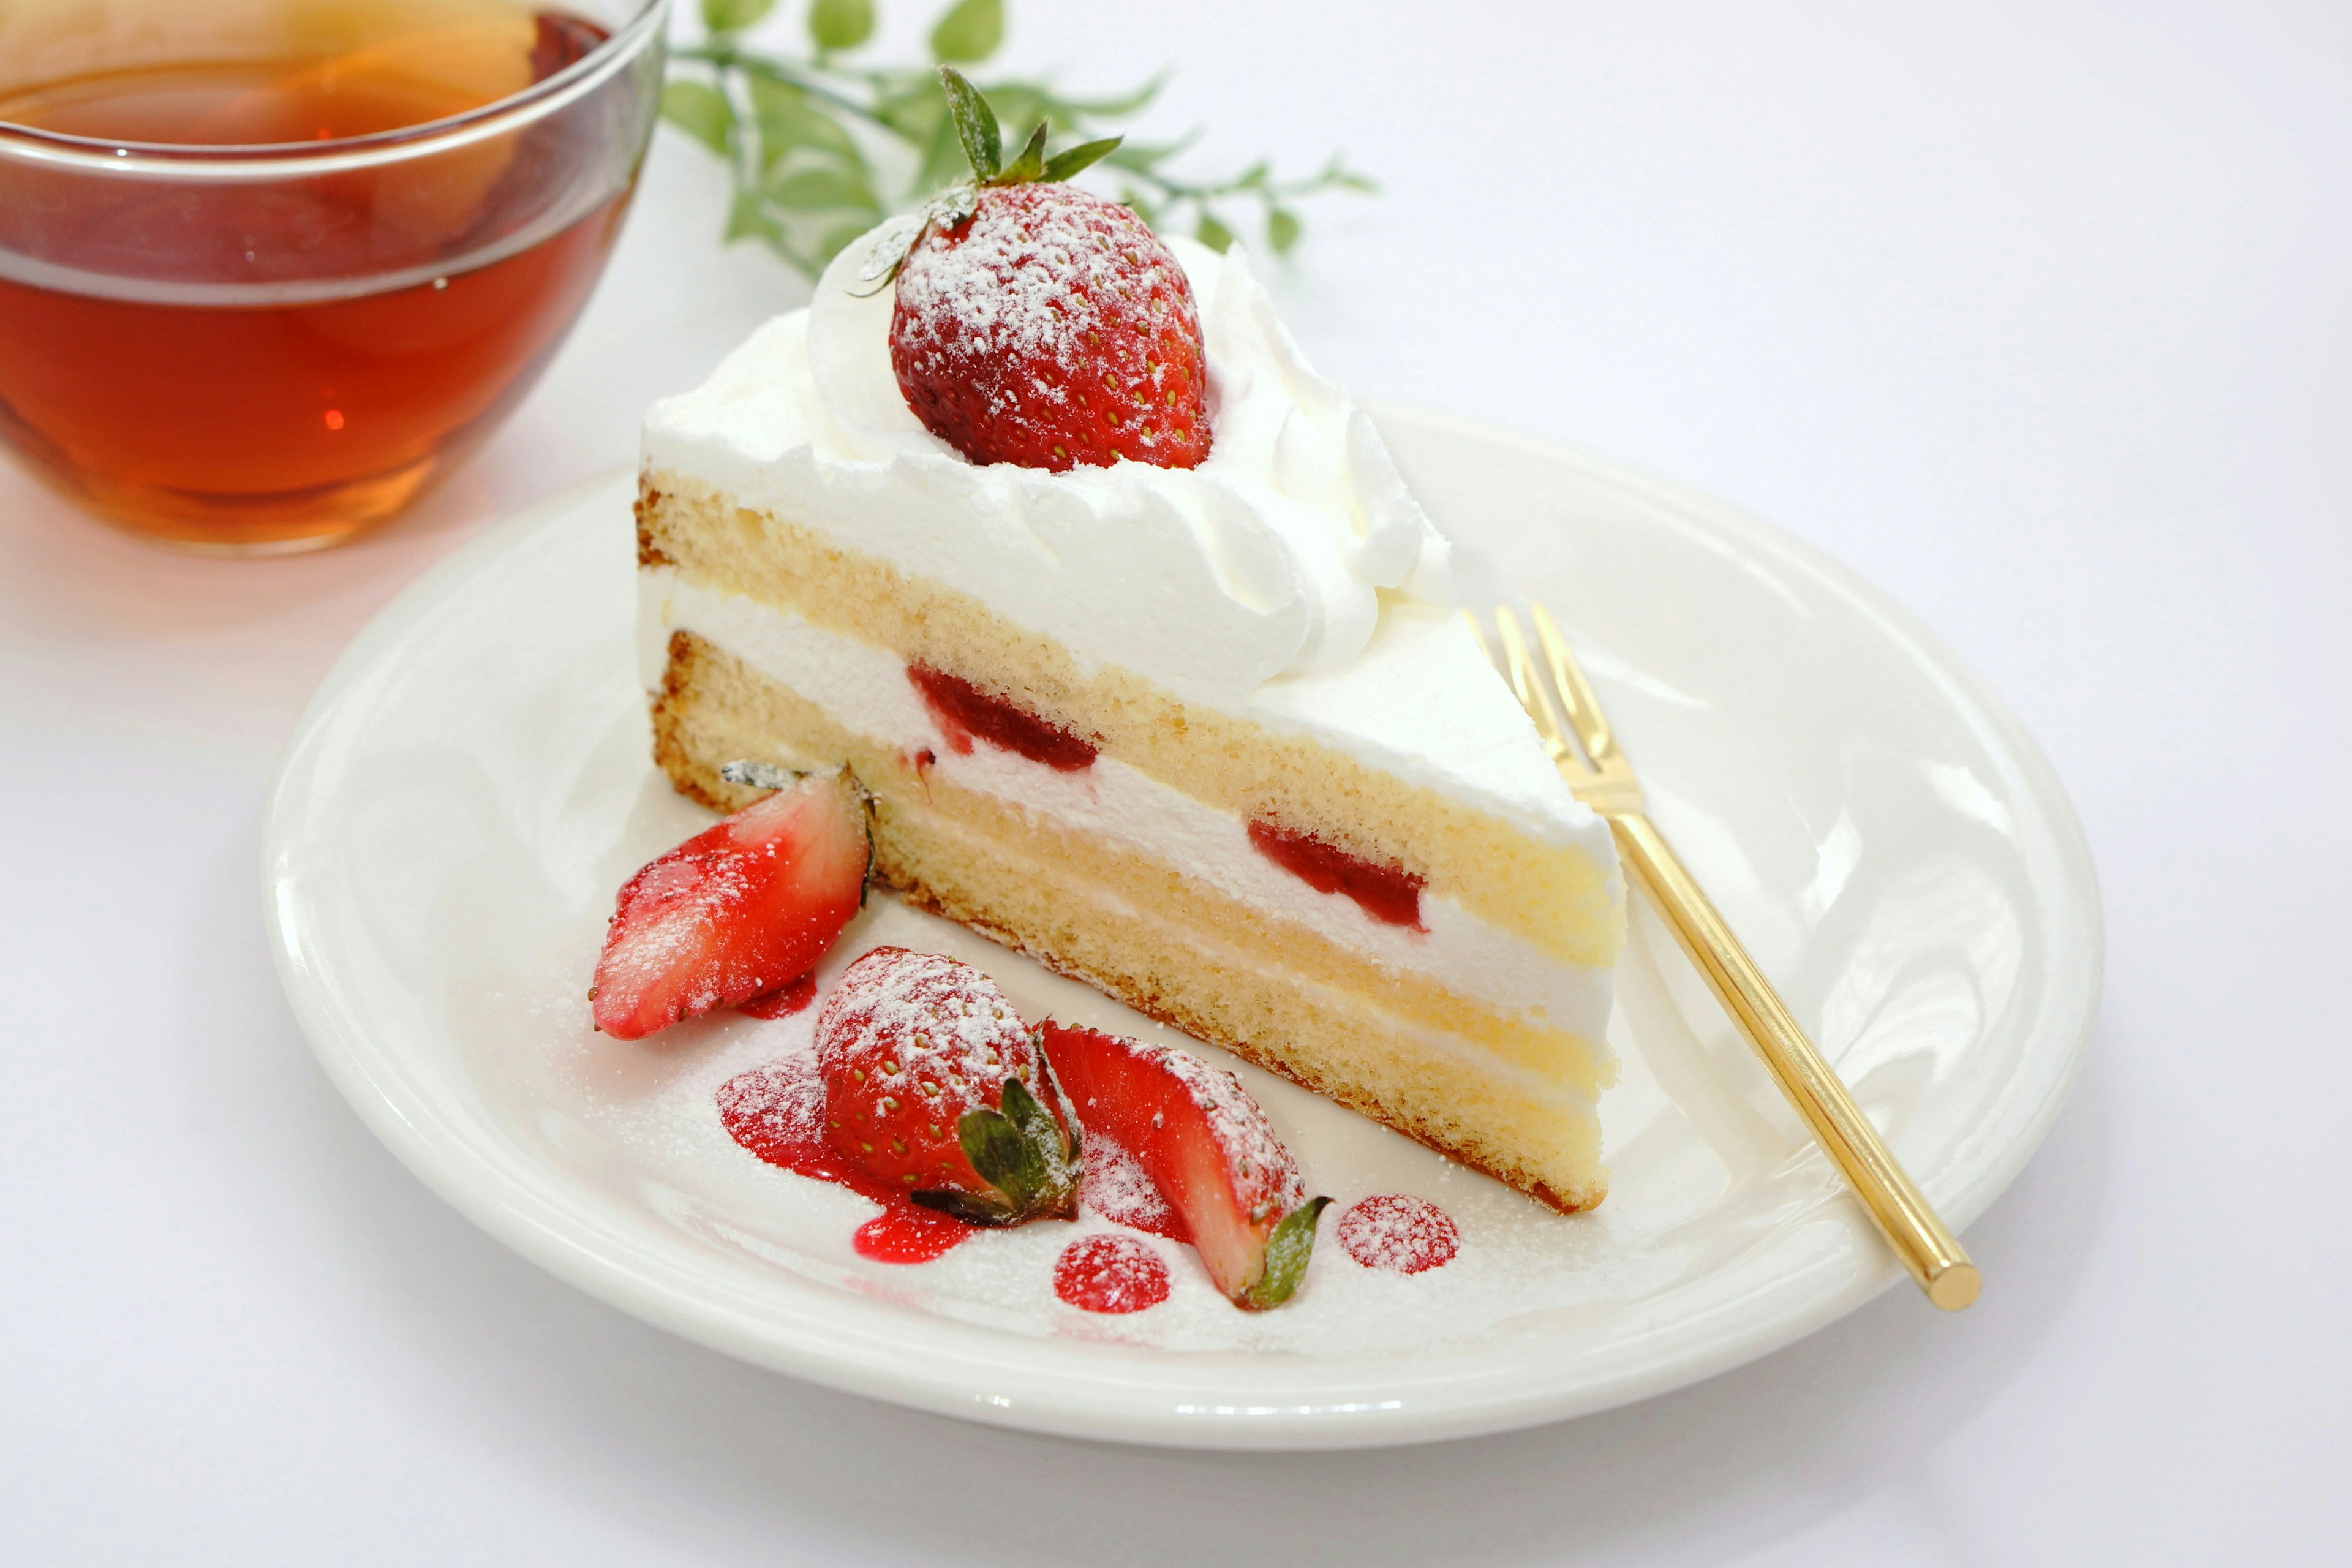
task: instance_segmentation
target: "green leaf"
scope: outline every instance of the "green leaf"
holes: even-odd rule
[[[1319,1195],[1290,1213],[1278,1224],[1266,1243],[1264,1268],[1259,1279],[1236,1300],[1236,1304],[1250,1310],[1262,1310],[1281,1305],[1291,1298],[1303,1278],[1310,1259],[1320,1215],[1331,1200]]]
[[[829,52],[854,48],[868,40],[874,30],[876,18],[873,0],[814,0],[807,20],[808,31],[818,50]]]
[[[878,93],[874,106],[877,118],[918,147],[928,147],[940,127],[949,123],[951,116],[936,78],[927,71],[909,84],[895,87]]]
[[[995,1218],[971,1218],[978,1224],[1019,1224],[1036,1217],[1074,1217],[1083,1174],[1077,1144],[1017,1078],[1007,1078],[1001,1095],[1002,1111],[978,1108],[963,1113],[957,1124],[959,1144],[975,1172],[1003,1195]],[[944,1194],[936,1201],[917,1194],[914,1200],[971,1218]]]
[[[1221,252],[1230,248],[1235,237],[1232,230],[1212,213],[1203,210],[1196,225],[1195,237],[1201,243]]]
[[[1011,1119],[992,1110],[976,1109],[962,1113],[957,1127],[959,1144],[976,1173],[1003,1193],[1016,1209],[1027,1194],[1024,1179],[1024,1142]]]
[[[944,62],[971,63],[984,60],[994,53],[1003,41],[1005,22],[1003,0],[959,0],[938,20],[929,40],[935,58]]]
[[[779,245],[782,237],[781,228],[766,212],[757,191],[739,188],[733,198],[724,237],[729,244],[745,237],[757,237]]]
[[[1016,1077],[1005,1079],[1001,1100],[1004,1113],[1020,1133],[1024,1146],[1024,1179],[1032,1194],[1041,1201],[1043,1212],[1067,1212],[1074,1206],[1083,1173],[1076,1141]]]
[[[1045,163],[1042,177],[1047,181],[1065,181],[1114,152],[1120,144],[1122,138],[1112,137],[1086,142],[1065,150]]]
[[[730,34],[748,28],[761,20],[772,7],[775,0],[701,0],[701,15],[706,29],[714,34]]]
[[[751,108],[760,131],[762,169],[772,168],[794,148],[806,149],[828,157],[845,168],[864,174],[864,157],[846,131],[828,114],[823,102],[794,83],[753,69],[746,74]]]
[[[721,155],[727,152],[734,116],[732,107],[723,93],[710,84],[690,79],[670,80],[664,88],[660,110],[662,117]]]
[[[1196,131],[1175,142],[1157,144],[1125,140],[1108,160],[1115,166],[1149,174],[1161,162],[1189,147],[1199,134]]]
[[[1093,100],[1052,99],[1049,106],[1073,121],[1081,118],[1109,119],[1124,118],[1139,112],[1152,102],[1166,83],[1169,74],[1164,70],[1130,93],[1109,99]]]
[[[1141,217],[1147,225],[1155,225],[1160,209],[1146,194],[1133,187],[1122,187],[1120,201]]]
[[[1045,152],[1049,128],[1045,121],[1040,121],[1029,136],[1021,152],[997,176],[997,183],[1011,184],[1034,182],[1043,175],[1045,163]]]
[[[1264,186],[1270,174],[1270,163],[1265,160],[1261,160],[1252,165],[1233,182],[1236,189],[1251,189]]]
[[[960,177],[970,178],[970,165],[951,116],[943,116],[935,127],[916,177],[915,189],[918,195],[928,195],[957,182]]]
[[[988,89],[987,98],[1000,122],[1010,132],[1013,127],[1021,127],[1021,136],[1007,135],[1007,142],[1024,140],[1037,121],[1048,117],[1046,96],[1025,83],[1000,82]]]
[[[1301,229],[1300,220],[1289,210],[1278,206],[1269,209],[1266,219],[1267,237],[1272,247],[1278,255],[1286,253],[1297,244]]]
[[[799,211],[815,211],[856,208],[880,215],[880,204],[864,180],[836,169],[819,165],[797,169],[766,180],[761,189],[767,200],[779,207]]]
[[[1002,147],[999,121],[987,101],[961,73],[943,64],[938,68],[956,134],[975,177],[984,182],[997,177],[1001,165]]]

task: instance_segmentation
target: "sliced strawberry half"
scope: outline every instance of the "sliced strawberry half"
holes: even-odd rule
[[[1326,1197],[1307,1198],[1296,1163],[1236,1076],[1184,1053],[1101,1032],[1048,1023],[1040,1031],[1052,1070],[1083,1127],[1113,1139],[1134,1157],[1181,1217],[1214,1284],[1238,1307],[1260,1310],[1287,1301],[1305,1275]]]
[[[681,1020],[763,996],[810,973],[860,906],[871,856],[865,797],[847,769],[797,778],[762,768],[756,778],[785,785],[645,866],[621,889],[590,994],[595,1027],[621,1038],[639,1038]]]

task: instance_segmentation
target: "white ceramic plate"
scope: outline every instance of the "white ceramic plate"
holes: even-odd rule
[[[1315,1447],[1408,1442],[1530,1425],[1650,1395],[1739,1363],[1823,1326],[1900,1277],[1889,1254],[1648,910],[1637,910],[1612,1031],[1626,1072],[1602,1103],[1613,1189],[1595,1214],[1562,1218],[1290,1085],[1240,1069],[1321,1193],[1418,1192],[1444,1203],[1464,1233],[1454,1262],[1412,1278],[1362,1269],[1325,1233],[1300,1297],[1265,1315],[1229,1309],[1183,1247],[1165,1246],[1176,1289],[1164,1305],[1116,1319],[1060,1306],[1047,1281],[1067,1226],[992,1233],[918,1268],[866,1262],[848,1245],[864,1200],[762,1164],[730,1142],[711,1104],[719,1082],[805,1039],[809,1019],[698,1021],[635,1045],[593,1034],[583,997],[616,887],[637,866],[708,820],[654,770],[634,668],[630,476],[616,473],[541,505],[482,536],[414,586],[358,638],[316,697],[286,763],[267,830],[267,876],[282,980],[320,1058],[362,1118],[418,1175],[483,1227],[575,1285],[652,1322],[766,1367],[931,1410],[1065,1434],[1201,1447]],[[1809,549],[1721,506],[1606,463],[1464,424],[1392,409],[1381,420],[1406,473],[1456,546],[1471,598],[1542,597],[1561,615],[1653,795],[1657,817],[1943,1214],[1963,1227],[2012,1179],[2058,1110],[2095,1005],[2102,942],[2093,872],[2069,805],[2031,742],[1987,689],[1898,608]],[[958,953],[992,971],[1020,1008],[1155,1037],[1155,1025],[952,927],[876,899],[829,963],[886,940]]]

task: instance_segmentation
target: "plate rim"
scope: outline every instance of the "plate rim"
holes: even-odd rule
[[[932,1365],[962,1366],[961,1377],[907,1373],[883,1327],[905,1309],[854,1302],[867,1322],[829,1321],[822,1346],[779,1337],[776,1313],[682,1285],[617,1236],[599,1237],[590,1216],[566,1208],[552,1172],[525,1181],[447,1129],[403,1086],[318,957],[304,951],[289,864],[300,816],[334,725],[381,659],[478,571],[601,493],[635,481],[633,464],[612,468],[530,505],[478,533],[404,587],[352,640],[310,698],[283,754],[262,827],[263,898],[274,963],[293,1014],[325,1072],[364,1124],[427,1187],[481,1228],[560,1279],[641,1320],[731,1356],[820,1384],[932,1412],[1037,1432],[1152,1446],[1230,1450],[1378,1447],[1505,1431],[1574,1417],[1671,1392],[1774,1352],[1837,1321],[1904,1277],[1888,1253],[1877,1276],[1827,1281],[1696,1352],[1575,1378],[1566,1389],[1509,1377],[1478,1398],[1442,1400],[1431,1392],[1348,1405],[1285,1402],[1282,1376],[1265,1376],[1248,1401],[1153,1406],[1065,1385],[1045,1399],[1006,1387],[1005,1338],[1000,1331],[921,1315]],[[1565,445],[1444,413],[1382,401],[1370,404],[1375,417],[1566,465],[1662,502],[1748,552],[1801,571],[1862,611],[1952,695],[2041,810],[2058,889],[2074,901],[2071,936],[2083,945],[2071,978],[2041,1095],[2020,1111],[1998,1154],[1942,1205],[1956,1231],[1973,1222],[2024,1168],[2063,1107],[2085,1056],[2104,977],[2104,919],[2095,864],[2074,808],[2037,742],[1996,691],[1930,628],[1851,569],[1776,525],[1664,477]],[[1447,1356],[1437,1385],[1457,1384],[1487,1351]],[[1045,1342],[1054,1359],[1083,1367],[1101,1352],[1062,1342]],[[1783,1281],[1832,1269],[1818,1259]]]

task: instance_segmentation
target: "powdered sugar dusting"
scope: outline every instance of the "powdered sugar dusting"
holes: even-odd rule
[[[1055,1294],[1065,1302],[1089,1311],[1109,1314],[1125,1314],[1157,1306],[1170,1295],[1170,1276],[1164,1262],[1148,1244],[1114,1233],[1098,1233],[1070,1243],[1056,1261],[1053,1278]]]
[[[1206,363],[1197,308],[1185,271],[1139,216],[1121,205],[1063,184],[985,189],[969,222],[932,226],[917,242],[898,276],[890,336],[891,360],[900,386],[923,425],[976,459],[1058,469],[1124,457],[1160,466],[1191,467],[1207,454]]]
[[[1346,1211],[1336,1228],[1337,1237],[1350,1258],[1365,1268],[1409,1275],[1444,1266],[1454,1258],[1459,1247],[1459,1232],[1451,1217],[1436,1203],[1409,1194],[1382,1194],[1362,1199]]]
[[[968,1103],[992,1103],[1007,1075],[1034,1079],[1035,1053],[1028,1029],[994,982],[980,971],[944,955],[879,947],[847,969],[826,1001],[816,1027],[819,1058],[828,1070],[880,1047],[913,1084],[930,1083],[968,1109]]]
[[[824,1113],[824,1086],[809,1056],[796,1053],[728,1079],[714,1096],[722,1121],[740,1143],[772,1163],[791,1164],[775,1152],[815,1142],[821,1134]]]
[[[1084,1140],[1085,1175],[1081,1199],[1086,1207],[1109,1221],[1179,1241],[1188,1239],[1182,1221],[1163,1197],[1135,1157],[1104,1132],[1088,1130]]]

